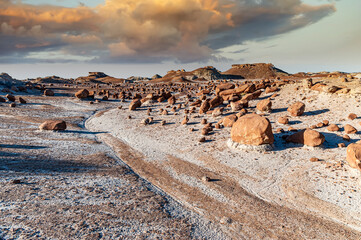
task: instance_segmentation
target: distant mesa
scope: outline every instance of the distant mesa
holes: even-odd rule
[[[91,82],[92,83],[100,83],[98,84],[105,83],[110,83],[114,84],[121,83],[132,82],[129,80],[120,78],[116,78],[109,76],[106,74],[102,72],[89,72],[89,75],[85,77],[79,77],[74,81],[81,83]]]
[[[226,78],[233,79],[253,79],[272,78],[283,77],[288,76],[290,75],[286,72],[277,68],[272,64],[268,63],[269,64],[263,63],[255,63],[253,64],[236,64],[232,65],[232,68],[222,73],[222,75],[224,75],[228,77]]]
[[[224,79],[224,76],[215,68],[211,66],[205,66],[207,67],[199,68],[190,72],[188,72],[183,69],[175,71],[175,70],[168,71],[168,72],[164,77],[160,78],[155,78],[149,81],[151,83],[185,83],[205,81],[220,79]]]

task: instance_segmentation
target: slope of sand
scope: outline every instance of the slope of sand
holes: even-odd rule
[[[92,105],[87,102],[65,97],[75,90],[57,88],[55,97],[43,97],[39,91],[29,91],[29,93],[16,93],[27,100],[29,104],[19,104],[14,108],[9,108],[8,103],[0,103],[0,239],[165,239],[227,239],[218,228],[198,214],[188,210],[159,189],[133,172],[109,147],[99,141],[98,135],[105,132],[94,132],[84,129],[84,121],[96,111],[117,107],[117,101],[110,101]],[[65,132],[38,131],[38,126],[47,119],[61,119],[67,121],[68,127]]]
[[[151,103],[131,113],[127,108],[129,103],[123,103],[123,109],[113,109],[91,118],[86,123],[86,127],[92,131],[106,131],[111,134],[99,134],[99,139],[112,146],[119,156],[136,172],[187,206],[215,222],[221,222],[224,231],[234,238],[255,239],[275,238],[298,239],[359,239],[361,228],[360,194],[361,190],[360,172],[349,167],[345,161],[346,149],[337,147],[337,143],[343,142],[348,143],[341,138],[343,132],[333,133],[327,131],[325,127],[316,129],[326,135],[326,142],[322,148],[308,148],[298,145],[284,142],[282,136],[290,133],[275,134],[275,149],[269,152],[239,151],[231,149],[226,145],[230,135],[230,128],[215,130],[213,134],[207,137],[207,142],[199,143],[202,118],[207,118],[209,122],[217,123],[221,118],[197,114],[193,114],[188,125],[179,125],[184,115],[183,110],[166,116],[160,115],[157,109],[167,107],[167,103]],[[326,119],[341,126],[348,123],[360,130],[359,120],[348,120],[347,115],[352,112],[361,117],[359,97],[355,97],[321,94],[317,92],[296,90],[297,85],[287,85],[280,91],[278,96],[273,99],[273,112],[266,115],[270,120],[274,129],[281,127],[286,130],[290,126],[300,129],[314,125]],[[288,115],[286,108],[295,101],[303,101],[306,105],[306,113],[299,117],[290,117],[290,125],[281,125],[276,122],[278,117]],[[146,113],[148,108],[153,108],[151,115],[155,120],[153,124],[145,126],[139,123],[147,117]],[[252,112],[256,112],[255,106],[259,100],[271,96],[268,94],[250,102]],[[359,140],[359,134],[351,134],[351,143]],[[208,176],[213,180],[209,182],[201,181],[202,176]],[[320,158],[320,162],[310,162],[311,157]],[[161,127],[160,120],[166,120],[167,124]],[[195,132],[190,132],[189,128],[194,128]],[[179,98],[178,103],[185,102]]]

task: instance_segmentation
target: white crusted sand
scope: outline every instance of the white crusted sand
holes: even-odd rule
[[[204,143],[199,143],[201,125],[200,118],[207,118],[209,122],[216,123],[221,117],[214,118],[210,116],[203,115],[198,118],[191,118],[188,126],[180,125],[184,115],[182,111],[177,115],[161,116],[155,109],[165,108],[167,104],[154,103],[139,110],[130,112],[127,108],[128,103],[123,103],[123,110],[113,109],[98,117],[94,117],[86,122],[86,127],[93,131],[106,131],[125,142],[146,156],[147,161],[156,163],[163,166],[177,179],[196,187],[210,196],[222,200],[222,194],[206,188],[201,184],[193,184],[196,180],[174,171],[167,164],[170,155],[205,168],[213,162],[219,164],[219,174],[232,178],[240,184],[244,189],[266,201],[322,216],[361,231],[361,213],[360,206],[361,198],[360,171],[352,169],[345,163],[346,148],[338,148],[336,143],[343,142],[348,143],[341,138],[343,132],[332,133],[327,131],[325,127],[317,129],[327,137],[323,148],[309,148],[284,142],[282,138],[283,134],[275,134],[275,145],[273,151],[263,152],[231,149],[226,145],[230,135],[230,129],[215,130],[213,135],[207,136],[208,142]],[[361,117],[360,102],[360,97],[354,98],[343,96],[331,95],[308,91],[294,91],[295,85],[287,85],[278,93],[281,95],[272,100],[274,112],[266,115],[270,120],[274,130],[281,127],[287,130],[288,126],[277,123],[278,117],[288,115],[286,108],[291,104],[297,101],[303,101],[306,105],[306,113],[299,117],[290,117],[290,126],[300,129],[314,125],[326,119],[341,126],[350,124],[360,130],[359,120],[347,120],[348,113],[354,113]],[[149,106],[153,109],[154,124],[145,126],[140,124],[141,120],[147,117],[146,110]],[[352,143],[360,139],[359,134],[350,134]],[[322,162],[310,162],[311,157],[318,157]],[[255,106],[259,100],[250,101],[251,108]],[[168,124],[164,126],[159,125],[161,120],[166,120]],[[194,128],[199,131],[189,132],[189,128]],[[335,167],[339,163],[343,163],[344,167]],[[127,119],[128,115],[132,115],[132,119]]]

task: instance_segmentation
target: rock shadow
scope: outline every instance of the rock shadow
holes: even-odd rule
[[[99,168],[101,166],[86,162],[82,162],[78,160],[71,159],[67,160],[57,159],[51,157],[47,157],[43,156],[39,157],[36,154],[7,152],[5,151],[0,151],[0,171],[24,173],[46,174],[53,173],[62,173],[81,172],[85,172]]]
[[[317,110],[305,112],[304,115],[311,116],[318,115],[331,111],[328,109],[320,109],[322,110]]]

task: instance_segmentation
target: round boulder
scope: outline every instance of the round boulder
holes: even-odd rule
[[[356,168],[361,170],[361,144],[353,143],[347,147],[347,155],[346,159],[349,164],[352,168]]]
[[[310,129],[306,129],[306,130],[301,131],[287,137],[286,141],[289,142],[297,143],[313,147],[318,146],[319,146],[324,143],[325,139],[324,135],[314,130]]]
[[[273,144],[274,138],[270,121],[266,118],[256,114],[249,114],[239,118],[233,125],[231,131],[231,137],[232,141],[242,144],[249,145],[257,146],[265,144]]]

